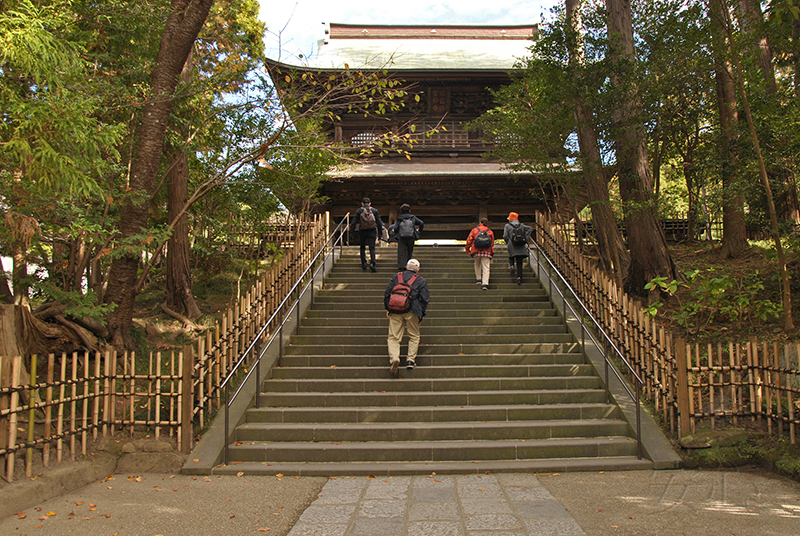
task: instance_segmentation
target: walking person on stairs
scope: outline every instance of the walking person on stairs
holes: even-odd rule
[[[400,345],[406,329],[409,336],[406,365],[407,369],[413,369],[416,365],[416,360],[420,339],[419,326],[426,312],[430,297],[427,281],[418,274],[420,267],[419,260],[411,259],[407,262],[406,269],[394,275],[385,290],[384,303],[389,324],[387,343],[390,363],[390,374],[393,378],[398,376],[400,363]]]
[[[370,198],[362,198],[362,206],[356,212],[353,220],[350,226],[350,232],[353,233],[357,224],[359,225],[359,237],[361,266],[363,271],[367,269],[366,252],[366,247],[369,246],[370,258],[370,268],[372,272],[376,272],[376,243],[384,226],[378,210],[371,206]]]
[[[474,265],[476,280],[476,284],[481,284],[483,290],[488,290],[490,275],[491,260],[494,254],[494,236],[492,231],[488,226],[489,222],[487,218],[481,218],[479,225],[470,232],[465,245],[466,253],[474,259]]]
[[[510,212],[508,219],[508,223],[505,225],[503,237],[507,245],[509,258],[509,262],[512,266],[516,264],[517,282],[518,286],[522,284],[522,274],[524,262],[528,259],[529,255],[528,241],[532,232],[532,227],[522,224],[519,220],[518,212]]]
[[[424,222],[412,214],[410,205],[404,203],[401,207],[401,213],[397,218],[393,225],[398,245],[398,270],[403,270],[406,266],[407,262],[413,257],[413,251],[415,243],[424,227]]]

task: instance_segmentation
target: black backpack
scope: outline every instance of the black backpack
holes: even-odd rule
[[[527,239],[525,230],[524,226],[521,224],[514,227],[511,236],[511,242],[516,245],[522,245],[527,243]]]
[[[392,313],[404,314],[410,311],[411,307],[411,302],[409,298],[411,287],[418,276],[416,273],[407,283],[403,281],[403,273],[398,271],[398,281],[392,289],[387,306],[387,310]]]
[[[415,232],[414,219],[410,218],[404,218],[399,221],[398,228],[398,234],[400,238],[412,238],[415,236]]]
[[[360,228],[363,230],[375,229],[377,225],[371,206],[364,206],[361,213],[360,218]]]
[[[488,233],[488,229],[480,231],[475,237],[473,243],[474,247],[481,249],[486,249],[491,248],[492,244],[492,240]]]

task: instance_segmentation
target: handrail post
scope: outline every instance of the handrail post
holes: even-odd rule
[[[283,345],[284,347],[283,341],[284,337],[283,336],[283,324],[281,324],[279,328],[279,366],[282,366],[283,352]]]
[[[225,431],[224,435],[225,439],[224,462],[225,466],[229,464],[229,444],[230,440],[229,433],[229,423],[230,419],[229,414],[229,387],[227,383],[225,386],[224,400],[225,402],[225,416],[224,423]]]
[[[261,355],[259,355],[256,361],[256,382],[255,405],[256,408],[260,408],[260,371]]]
[[[637,442],[638,440],[637,451],[638,459],[641,460],[642,458],[642,450],[641,427],[641,407],[640,403],[641,389],[641,383],[636,381],[636,413],[637,435]]]

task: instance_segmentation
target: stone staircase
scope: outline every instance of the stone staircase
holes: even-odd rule
[[[239,472],[296,475],[378,475],[520,471],[623,470],[652,467],[650,460],[637,460],[637,444],[617,405],[607,404],[601,380],[531,271],[519,287],[508,269],[505,249],[497,248],[489,291],[475,284],[473,264],[461,247],[419,246],[414,250],[430,287],[431,303],[424,321],[417,369],[400,368],[400,379],[390,378],[386,345],[388,324],[383,307],[383,292],[396,267],[396,249],[379,248],[378,272],[361,271],[357,248],[348,248],[331,272],[283,354],[282,366],[273,368],[261,387],[261,408],[249,408],[230,445],[230,464],[213,469],[216,474]],[[401,366],[404,362],[405,339],[401,351]]]

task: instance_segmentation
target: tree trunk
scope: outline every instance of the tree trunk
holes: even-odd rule
[[[611,207],[608,188],[608,178],[603,166],[594,125],[592,112],[581,97],[580,91],[574,101],[574,112],[577,133],[582,162],[582,171],[592,215],[592,219],[597,236],[599,253],[607,271],[620,283],[626,279],[630,264],[630,259]],[[572,27],[575,42],[569,46],[570,63],[578,70],[584,61],[581,36],[582,22],[579,8],[580,0],[566,0],[566,14],[568,23]]]
[[[738,158],[734,149],[738,138],[738,114],[735,83],[727,56],[727,39],[724,32],[724,21],[723,10],[727,9],[724,0],[710,0],[710,12],[712,24],[713,53],[715,60],[715,75],[721,139],[719,150],[722,162],[723,210],[723,236],[721,254],[723,258],[734,258],[740,256],[749,249],[746,233],[744,206],[744,198],[741,181],[737,179],[736,171]]]
[[[204,24],[214,0],[197,0],[190,2],[183,0],[173,0],[170,14],[167,19],[160,43],[156,64],[151,75],[150,97],[144,107],[142,121],[137,130],[137,141],[134,153],[129,184],[130,195],[127,203],[123,206],[120,224],[120,239],[132,239],[146,227],[163,149],[164,134],[168,122],[178,78],[189,55],[193,44]],[[113,259],[111,266],[105,302],[117,305],[108,320],[112,344],[119,349],[133,348],[131,331],[137,288],[137,279],[140,257],[132,254]]]
[[[656,277],[677,278],[677,272],[666,243],[666,239],[658,218],[656,201],[653,196],[653,186],[649,168],[644,129],[641,122],[642,107],[631,67],[635,59],[630,0],[606,0],[610,45],[610,57],[618,74],[612,77],[612,83],[618,93],[617,106],[612,115],[616,158],[620,183],[620,191],[624,204],[626,226],[630,251],[631,265],[625,285],[626,290],[633,295],[648,296],[644,286]]]
[[[175,223],[167,247],[167,285],[165,301],[168,308],[190,319],[194,319],[200,316],[201,312],[193,296],[192,289],[192,275],[189,260],[188,227],[188,214],[183,210],[188,196],[188,156],[179,150],[174,156],[169,175],[168,220]]]

